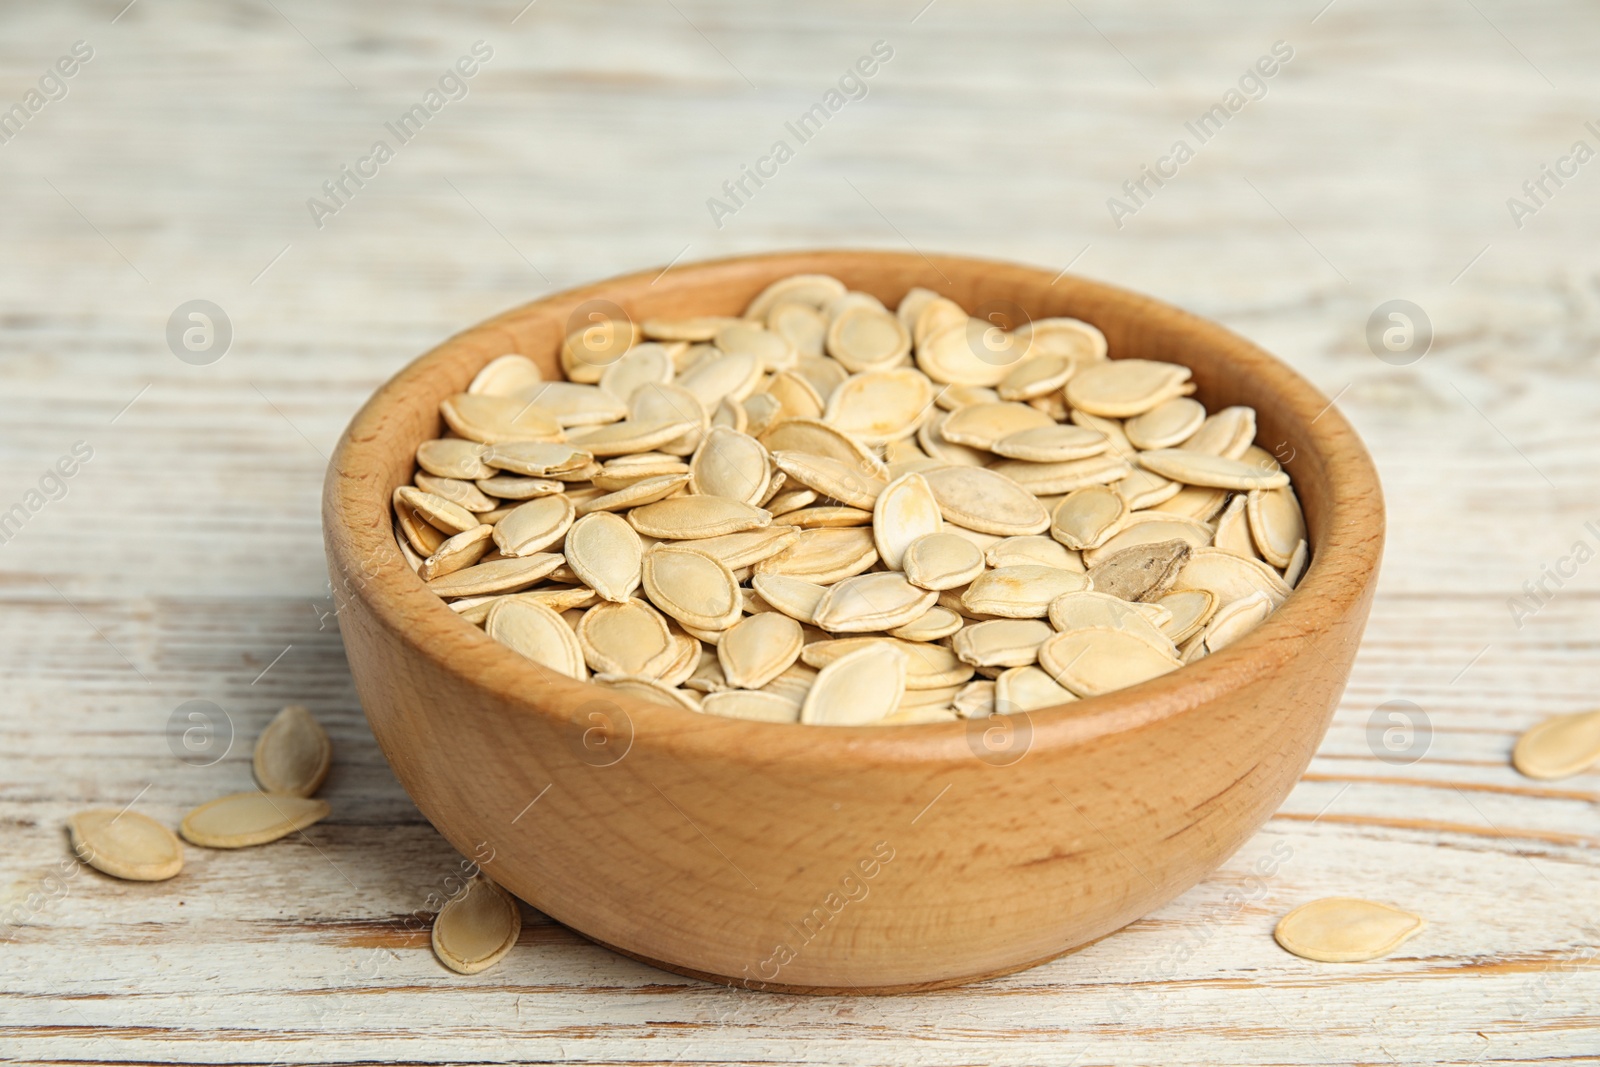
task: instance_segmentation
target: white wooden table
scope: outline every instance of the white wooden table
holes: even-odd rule
[[[0,510],[25,509],[1,546],[0,1060],[24,1062],[408,1062],[1116,1064],[1542,1063],[1600,1058],[1597,775],[1534,784],[1506,766],[1514,736],[1544,716],[1593,704],[1600,675],[1600,565],[1579,565],[1519,620],[1511,601],[1581,543],[1598,549],[1600,162],[1561,164],[1575,140],[1600,150],[1600,11],[1576,0],[1154,4],[902,1],[757,5],[686,0],[316,4],[301,0],[19,0],[0,8],[0,108],[19,102],[78,40],[94,51],[0,148]],[[1225,322],[1281,354],[1338,400],[1378,457],[1392,513],[1387,562],[1366,643],[1328,740],[1279,815],[1216,875],[1156,914],[1072,957],[965,990],[875,1000],[762,996],[699,984],[620,958],[531,912],[520,946],[496,971],[465,979],[441,969],[416,930],[458,859],[401,792],[365,728],[331,617],[317,518],[322,469],[336,435],[368,391],[426,346],[490,313],[568,284],[682,258],[815,244],[972,252],[1072,269],[1148,291]],[[128,804],[172,825],[189,806],[249,784],[248,743],[285,702],[307,702],[335,735],[331,817],[302,839],[235,853],[191,851],[182,877],[156,886],[116,882],[70,863],[62,822],[76,808]],[[1423,913],[1431,926],[1390,958],[1366,964],[1316,965],[1278,950],[1270,929],[1292,905],[1335,893],[1371,896]],[[706,205],[881,39],[894,57],[719,228]],[[1401,366],[1375,358],[1363,334],[1371,311],[1397,297],[1425,308],[1436,335],[1424,359]],[[192,298],[221,305],[234,330],[226,356],[202,367],[175,359],[163,335],[169,314]],[[236,740],[214,766],[178,759],[169,722],[190,699],[220,706]],[[480,39],[493,55],[407,144],[384,132]],[[1278,40],[1294,54],[1205,144],[1186,131]],[[1182,137],[1195,154],[1116,227],[1106,202]],[[317,228],[306,202],[383,137],[396,151]],[[1395,699],[1413,702],[1429,724],[1398,757],[1369,738],[1369,720]],[[1507,207],[1544,164],[1576,171],[1519,214]],[[94,453],[62,486],[42,476],[78,442]]]

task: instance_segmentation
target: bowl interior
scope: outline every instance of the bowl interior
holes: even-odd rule
[[[1266,672],[1292,669],[1295,656],[1353,635],[1330,632],[1328,620],[1346,618],[1350,604],[1368,593],[1381,554],[1383,512],[1378,479],[1363,445],[1336,406],[1286,365],[1219,325],[1126,290],[1035,268],[969,258],[878,252],[826,251],[755,256],[679,266],[622,277],[543,298],[460,333],[413,363],[378,391],[354,420],[330,468],[326,517],[335,567],[362,580],[347,588],[440,669],[472,673],[530,704],[530,713],[569,716],[599,697],[623,707],[634,731],[653,733],[688,756],[711,749],[734,758],[891,761],[956,758],[967,752],[965,724],[949,723],[823,731],[727,719],[656,705],[585,682],[547,682],[527,663],[457,616],[404,567],[393,541],[389,507],[393,488],[411,482],[416,445],[443,432],[438,402],[465,388],[484,363],[509,352],[535,359],[548,378],[561,377],[557,351],[566,334],[600,316],[644,319],[739,313],[769,282],[793,273],[827,273],[893,307],[913,285],[936,290],[972,312],[1013,325],[1021,318],[1069,316],[1092,322],[1107,335],[1111,357],[1166,360],[1190,367],[1200,400],[1211,412],[1232,404],[1251,405],[1258,415],[1257,444],[1278,458],[1291,475],[1306,516],[1312,560],[1295,593],[1256,630],[1222,652],[1128,690],[1029,713],[1034,744],[1069,744],[1144,725],[1199,705]]]

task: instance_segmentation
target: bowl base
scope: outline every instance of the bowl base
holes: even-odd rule
[[[1027,970],[1081,951],[1116,932],[1108,933],[1077,946],[1033,960],[978,974],[896,985],[872,986],[842,985],[794,985],[777,982],[753,981],[746,977],[705,972],[662,961],[612,944],[568,927],[587,940],[618,954],[661,970],[706,982],[760,992],[818,996],[870,996],[893,995],[943,990],[971,984]]]

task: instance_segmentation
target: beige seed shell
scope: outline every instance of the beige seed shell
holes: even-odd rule
[[[1078,550],[1092,549],[1104,544],[1121,526],[1130,511],[1127,501],[1114,490],[1102,485],[1086,486],[1070,493],[1057,505],[1052,517],[1050,535],[1068,548]]]
[[[1513,750],[1512,763],[1516,770],[1527,777],[1543,780],[1555,780],[1578,774],[1600,761],[1600,710],[1552,717],[1528,730],[1519,738]]]
[[[1188,368],[1176,364],[1138,359],[1120,359],[1094,363],[1079,370],[1065,385],[1065,397],[1072,408],[1105,418],[1126,418],[1143,414],[1165,401],[1178,395],[1192,374]]]
[[[1025,431],[1043,431],[1058,426],[1050,416],[1025,404],[1010,402],[970,404],[951,412],[941,423],[940,432],[946,441],[984,450],[993,450],[999,441]]]
[[[561,441],[563,434],[561,426],[550,414],[525,401],[511,397],[461,393],[446,399],[440,406],[441,415],[451,430],[461,438],[483,443],[523,441]]]
[[[708,694],[702,700],[701,709],[705,713],[750,721],[787,724],[800,722],[801,703],[781,693],[734,689],[729,689]]]
[[[68,819],[71,846],[79,859],[98,870],[117,878],[139,881],[159,881],[169,879],[181,872],[184,859],[181,846],[171,831],[148,816],[127,810],[95,809],[76,813]]]
[[[1076,364],[1074,360],[1058,352],[1045,352],[1035,355],[1030,344],[1028,357],[1014,365],[997,386],[998,395],[1005,400],[1023,401],[1033,399],[1059,390],[1074,372]],[[1017,333],[1022,336],[1020,328]]]
[[[805,641],[800,623],[781,612],[764,612],[743,618],[725,631],[717,645],[716,655],[728,685],[741,689],[758,689],[772,681],[796,662]]]
[[[492,528],[493,541],[504,557],[526,557],[538,553],[562,540],[574,521],[575,509],[571,499],[564,494],[536,498],[516,507]]]
[[[890,635],[904,640],[932,642],[954,634],[960,630],[965,622],[964,617],[954,611],[936,604],[911,622],[887,630]]]
[[[527,587],[547,576],[565,562],[560,554],[539,553],[531,556],[482,562],[427,582],[427,587],[441,597],[473,596],[513,592]]]
[[[859,527],[804,530],[790,548],[755,564],[755,574],[787,575],[826,585],[865,571],[879,560],[871,530]]]
[[[190,811],[180,823],[180,832],[185,840],[202,847],[231,849],[264,844],[304,829],[326,817],[331,810],[327,802],[314,798],[289,795],[274,795],[261,792],[241,792],[219,798]]]
[[[996,714],[1008,714],[1037,710],[1078,700],[1077,696],[1057,683],[1047,672],[1036,666],[1023,665],[1003,671],[995,680],[994,705]]]
[[[438,477],[461,479],[476,479],[491,477],[497,472],[482,459],[487,446],[474,441],[451,438],[425,441],[418,446],[416,456],[418,466],[428,473]]]
[[[449,535],[462,533],[481,525],[480,521],[475,515],[464,508],[441,497],[410,486],[401,486],[394,490],[394,501],[397,508],[403,506],[412,510],[426,522]]]
[[[1085,591],[1064,595],[1051,602],[1048,615],[1051,626],[1061,632],[1089,629],[1105,629],[1124,630],[1142,638],[1155,647],[1176,655],[1173,643],[1162,630],[1146,616],[1140,605],[1100,592]]]
[[[583,650],[577,636],[561,615],[545,603],[528,598],[508,597],[496,603],[485,619],[485,631],[488,636],[538,665],[582,681],[588,677]]]
[[[992,450],[1003,457],[1034,462],[1049,463],[1086,459],[1106,452],[1110,447],[1110,439],[1098,431],[1074,425],[1056,423],[1052,420],[1049,425],[1015,430],[999,438],[992,446]]]
[[[874,503],[871,517],[874,539],[880,559],[890,570],[899,570],[908,547],[919,538],[940,532],[944,526],[939,504],[925,478],[915,472],[898,477],[881,492]]]
[[[835,277],[821,274],[797,274],[780,279],[770,284],[757,295],[746,308],[743,318],[763,321],[771,308],[782,302],[793,302],[805,304],[820,309],[847,293],[847,287]]]
[[[1084,459],[1045,463],[1037,463],[1020,460],[1003,460],[989,469],[1011,479],[1036,496],[1050,496],[1069,493],[1088,486],[1114,483],[1128,475],[1133,469],[1125,458],[1109,453],[1101,453]]]
[[[522,924],[520,909],[515,899],[505,890],[480,873],[467,882],[464,891],[448,900],[435,918],[431,936],[432,947],[438,959],[451,970],[463,974],[474,974],[486,970],[504,957],[518,941]]]
[[[495,527],[485,524],[446,539],[417,569],[418,577],[425,581],[458,571],[476,563],[489,551]]]
[[[1131,547],[1154,544],[1174,540],[1183,540],[1195,549],[1207,547],[1212,541],[1213,531],[1203,523],[1160,513],[1130,515],[1115,534],[1098,547],[1083,550],[1083,560],[1091,567],[1118,552]]]
[[[957,632],[952,642],[952,649],[963,662],[980,667],[1018,667],[1035,663],[1040,645],[1054,633],[1049,624],[1033,619],[998,619],[974,623]]]
[[[1275,606],[1288,596],[1291,590],[1271,568],[1259,560],[1246,559],[1214,548],[1194,550],[1176,579],[1175,589],[1207,589],[1217,596],[1219,607],[1258,592],[1268,593]]]
[[[800,722],[816,725],[866,725],[881,721],[897,709],[905,691],[907,678],[907,655],[898,648],[886,642],[871,644],[848,653],[821,668],[801,707]]]
[[[916,432],[920,419],[932,405],[934,388],[926,376],[913,369],[902,368],[853,375],[834,391],[827,404],[825,417],[827,421],[869,445],[877,445],[909,437]]]
[[[254,778],[264,792],[308,797],[313,795],[324,781],[331,765],[332,745],[327,733],[304,706],[292,705],[283,708],[258,738],[253,753]]]
[[[639,533],[663,539],[685,539],[711,537],[770,526],[772,518],[768,512],[742,502],[714,496],[684,496],[667,499],[637,507],[628,513],[627,520]]]
[[[665,620],[656,610],[636,599],[621,603],[604,603],[583,613],[575,632],[586,664],[595,672],[644,677],[660,677],[681,654]]]
[[[639,586],[644,547],[639,535],[625,520],[610,512],[598,512],[587,515],[573,523],[565,538],[565,561],[577,577],[608,602],[625,603]]]
[[[1183,644],[1200,631],[1215,611],[1218,603],[1216,596],[1209,591],[1198,589],[1185,589],[1171,592],[1162,597],[1157,603],[1171,613],[1171,619],[1161,626],[1161,632],[1176,644]]]
[[[794,577],[780,574],[761,573],[759,569],[751,578],[752,588],[765,602],[778,611],[802,623],[812,624],[817,604],[826,590],[825,586]]]
[[[857,633],[881,631],[904,625],[919,617],[935,604],[937,593],[913,586],[900,573],[885,571],[846,578],[827,588],[814,609],[814,625],[831,633]]]
[[[1321,962],[1362,962],[1386,955],[1423,930],[1426,924],[1422,917],[1387,905],[1356,898],[1329,897],[1313,901],[1295,908],[1281,919],[1274,930],[1274,939],[1286,950],[1300,957]]]
[[[1068,549],[1048,536],[1040,535],[1022,535],[1002,539],[984,551],[984,561],[991,568],[1019,565],[1036,565],[1069,570],[1084,573],[1086,569],[1081,554]]]
[[[779,452],[796,452],[829,458],[881,480],[886,477],[886,470],[873,451],[862,442],[819,419],[809,418],[790,418],[779,422],[759,437],[763,445],[775,455]]]
[[[1276,489],[1251,491],[1248,496],[1247,512],[1249,529],[1256,545],[1267,562],[1276,567],[1286,567],[1299,544],[1306,539],[1307,530],[1302,510],[1292,486],[1284,486]]]
[[[1200,429],[1185,442],[1183,447],[1189,450],[1236,459],[1240,458],[1250,448],[1256,433],[1256,420],[1254,408],[1233,405],[1207,417]]]
[[[691,493],[722,497],[757,507],[766,496],[771,477],[771,467],[766,449],[753,437],[730,429],[718,427],[712,429],[696,451],[690,465],[689,485]]]
[[[1034,534],[1042,532],[1050,526],[1050,517],[1038,499],[1011,479],[988,469],[972,467],[949,467],[927,472],[923,475],[939,504],[945,519],[971,530],[1003,536]]]
[[[645,553],[642,568],[642,586],[652,604],[679,622],[707,630],[726,630],[741,617],[743,604],[738,582],[729,568],[719,560],[691,551],[659,545]]]
[[[1066,317],[1034,319],[1017,327],[1016,333],[1030,342],[1030,351],[1036,354],[1048,352],[1063,355],[1078,364],[1107,358],[1108,345],[1105,336],[1096,326],[1078,319]]]
[[[962,598],[963,605],[972,613],[1014,619],[1045,617],[1051,604],[1058,596],[1089,589],[1089,579],[1084,573],[1034,565],[1019,565],[990,570],[978,576],[968,587]]]
[[[467,388],[468,393],[501,396],[512,396],[525,389],[543,382],[543,376],[537,364],[525,356],[517,354],[507,354],[492,360],[481,369]]]
[[[482,454],[484,464],[495,471],[507,471],[521,476],[544,478],[582,469],[593,460],[592,453],[567,443],[533,442],[507,442],[486,447]]]
[[[1123,429],[1130,442],[1141,450],[1173,448],[1181,445],[1200,429],[1206,418],[1206,410],[1199,402],[1187,397],[1180,397],[1165,401],[1154,408],[1125,422]]]
[[[965,586],[984,571],[985,555],[971,541],[954,532],[941,532],[921,536],[912,541],[907,547],[901,561],[907,580],[921,588],[939,591]]]
[[[777,450],[772,453],[773,462],[787,477],[824,495],[848,505],[870,510],[886,485],[876,472],[858,463],[845,462],[832,457],[788,450]]]
[[[1136,685],[1176,669],[1180,666],[1179,660],[1155,645],[1127,631],[1104,629],[1059,632],[1041,644],[1039,651],[1039,663],[1058,683],[1080,697],[1092,697]]]
[[[1140,453],[1139,461],[1145,468],[1164,477],[1189,485],[1240,491],[1256,489],[1272,489],[1288,485],[1289,475],[1281,470],[1268,470],[1242,461],[1181,449],[1165,449]]]

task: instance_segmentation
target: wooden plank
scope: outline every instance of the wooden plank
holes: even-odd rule
[[[1599,1058],[1596,881],[1595,776],[1534,784],[1505,765],[1518,731],[1593,701],[1600,571],[1587,563],[1520,623],[1508,602],[1590,533],[1597,435],[1595,177],[1587,166],[1516,229],[1505,203],[1597,121],[1593,8],[1568,0],[1525,9],[1490,3],[1151,6],[825,2],[797,8],[719,3],[345,6],[149,3],[9,5],[0,11],[0,103],[10,104],[75,40],[91,41],[96,57],[0,151],[0,510],[20,500],[78,440],[94,457],[0,549],[1,836],[0,1058],[15,1062],[1132,1063],[1529,1063]],[[1314,380],[1360,427],[1386,479],[1391,522],[1386,565],[1367,640],[1326,743],[1278,817],[1212,878],[1149,918],[1062,961],[963,990],[885,999],[792,998],[708,987],[622,959],[531,912],[519,948],[495,971],[465,979],[437,966],[418,931],[459,859],[404,797],[363,724],[327,601],[317,511],[324,456],[362,398],[408,359],[465,324],[554,288],[653,263],[785,246],[835,244],[966,252],[1064,266],[1164,296],[1258,339]],[[158,887],[118,883],[71,863],[61,825],[80,806],[128,803],[164,821],[248,780],[247,744],[281,704],[308,702],[334,735],[333,818],[291,841],[234,854],[191,850],[183,878]],[[1295,903],[1336,892],[1369,895],[1422,912],[1431,926],[1389,960],[1332,967],[1286,956],[1269,931]],[[496,49],[479,78],[319,231],[304,204],[477,39]],[[880,38],[896,57],[736,215],[716,228],[704,203]],[[1118,230],[1105,205],[1278,39],[1296,50],[1280,75]],[[1374,359],[1361,335],[1369,312],[1394,296],[1424,305],[1438,336],[1422,362],[1397,368]],[[219,302],[235,325],[233,350],[208,368],[174,360],[161,334],[173,307],[196,296]],[[222,706],[239,741],[215,766],[186,766],[168,744],[168,717],[191,698]],[[1425,757],[1407,766],[1377,758],[1368,721],[1387,700],[1413,701],[1433,728]]]

